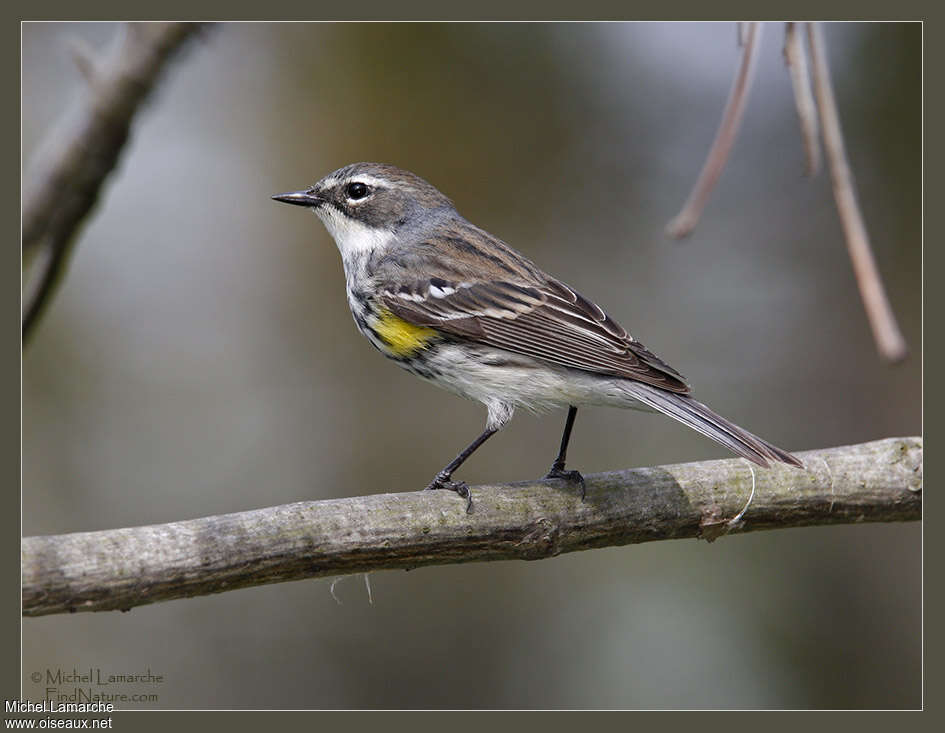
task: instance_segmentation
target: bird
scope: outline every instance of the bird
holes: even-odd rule
[[[693,397],[685,377],[643,345],[596,304],[493,235],[463,218],[448,197],[418,175],[389,164],[362,162],[341,167],[306,189],[273,195],[274,201],[311,208],[335,241],[343,263],[348,304],[358,329],[382,354],[419,377],[456,394],[483,403],[488,413],[484,431],[432,478],[426,490],[447,489],[466,499],[466,512],[472,511],[472,498],[467,483],[453,480],[454,473],[481,445],[509,422],[518,407],[538,414],[561,408],[568,410],[558,452],[546,477],[580,485],[583,500],[587,487],[580,471],[566,469],[567,450],[579,406],[608,406],[664,413],[755,464],[768,468],[774,461],[802,468],[801,460],[724,418]]]

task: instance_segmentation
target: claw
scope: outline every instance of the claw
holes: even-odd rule
[[[578,470],[566,470],[562,467],[556,466],[552,466],[551,471],[543,478],[548,479],[563,479],[571,483],[579,483],[581,487],[581,499],[583,503],[586,498],[586,484],[583,476]]]
[[[455,482],[450,480],[450,476],[441,472],[434,479],[424,490],[449,490],[455,492],[461,497],[467,499],[466,514],[472,513],[472,498],[467,482]]]

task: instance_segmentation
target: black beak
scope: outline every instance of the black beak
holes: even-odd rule
[[[274,200],[284,203],[310,207],[316,207],[323,203],[324,199],[317,195],[313,189],[278,194],[271,197]]]

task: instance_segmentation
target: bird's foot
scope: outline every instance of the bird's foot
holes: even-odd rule
[[[468,486],[466,482],[455,482],[451,480],[450,474],[439,472],[433,480],[424,490],[449,490],[456,493],[467,501],[466,512],[472,514],[472,497]]]
[[[579,483],[581,487],[581,499],[584,503],[586,496],[586,484],[583,476],[578,470],[566,470],[563,464],[554,463],[549,473],[543,478],[548,479],[563,479],[571,483]]]

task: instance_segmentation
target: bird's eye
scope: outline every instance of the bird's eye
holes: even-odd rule
[[[369,192],[369,188],[366,184],[359,182],[353,182],[348,185],[346,189],[347,198],[354,200],[362,199],[367,196]]]

